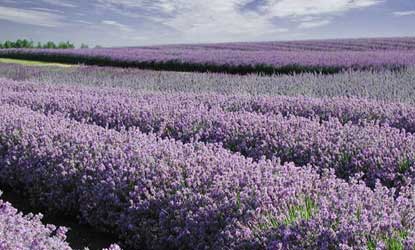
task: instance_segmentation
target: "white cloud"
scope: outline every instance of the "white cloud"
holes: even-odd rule
[[[76,20],[75,22],[87,25],[94,25],[92,24],[94,23],[90,22],[83,20]]]
[[[102,6],[130,16],[133,15],[146,19],[150,22],[159,24],[166,28],[166,30],[173,30],[177,33],[175,39],[185,42],[190,41],[219,41],[236,40],[248,37],[260,36],[262,35],[280,33],[287,30],[283,27],[276,27],[267,18],[256,12],[242,12],[238,9],[241,4],[246,4],[250,0],[212,0],[208,1],[196,0],[192,1],[188,0],[163,0],[143,1],[123,0],[119,1],[111,0],[98,0]]]
[[[17,23],[27,24],[31,25],[49,27],[56,27],[64,25],[62,21],[62,17],[54,13],[50,13],[45,11],[35,10],[31,10],[21,9],[9,7],[4,7],[0,6],[0,19],[9,21]]]
[[[245,40],[270,40],[282,36],[287,37],[296,32],[302,32],[306,29],[321,27],[330,23],[336,15],[355,9],[367,8],[380,3],[386,0],[207,0],[95,0],[89,1],[89,6],[96,7],[95,11],[105,16],[104,20],[96,22],[90,20],[81,13],[74,13],[82,17],[77,21],[72,19],[70,25],[84,25],[84,28],[105,31],[112,30],[109,35],[131,41],[142,41],[147,40],[157,44],[157,41],[170,42],[219,42]],[[52,10],[54,6],[68,8],[77,8],[77,2],[68,0],[38,0],[44,4],[30,10],[7,7],[0,7],[0,19],[27,24],[48,27],[55,27],[64,25],[62,12]],[[288,32],[287,26],[292,24],[296,28]],[[394,15],[411,15],[407,12],[399,12]],[[280,19],[285,20],[279,23]]]
[[[33,7],[29,9],[34,10],[45,12],[54,13],[64,14],[64,11],[54,9],[46,8]]]
[[[111,26],[116,28],[123,32],[133,32],[134,30],[130,27],[126,25],[120,23],[112,20],[103,20],[101,23],[105,25]]]
[[[266,3],[262,6],[262,10],[266,13],[271,16],[278,17],[298,17],[310,15],[315,15],[334,14],[344,12],[353,9],[363,8],[378,4],[382,2],[382,0],[311,0],[266,0]]]
[[[242,1],[238,0],[231,0],[225,1],[221,0],[195,1],[190,2],[186,0],[180,0],[175,3],[173,8],[169,7],[169,13],[174,13],[173,18],[167,18],[161,22],[167,26],[179,31],[185,40],[189,38],[196,37],[205,39],[210,38],[213,40],[220,38],[226,40],[235,38],[255,35],[256,36],[261,36],[273,33],[279,33],[283,27],[276,27],[267,18],[262,16],[258,13],[252,11],[248,12],[241,12],[237,10],[238,4]]]
[[[97,0],[97,2],[102,5],[100,6],[105,6],[111,8],[116,7],[137,8],[142,8],[148,10],[158,10],[164,12],[168,12],[174,9],[174,0],[153,0],[155,1],[149,0]],[[191,2],[190,0],[188,1]]]
[[[74,8],[78,7],[74,4],[66,2],[68,1],[58,0],[41,0],[42,2],[53,5],[63,7]]]
[[[415,15],[415,10],[411,10],[413,11],[401,11],[393,12],[393,15],[398,16],[404,16]]]
[[[302,29],[306,29],[319,27],[327,25],[331,23],[331,21],[329,20],[319,20],[315,21],[309,21],[303,22],[299,24],[298,28]]]
[[[125,15],[144,18],[170,28],[177,31],[179,39],[183,41],[193,41],[197,38],[205,41],[210,40],[214,41],[237,40],[241,38],[245,39],[255,39],[259,37],[271,37],[288,30],[284,27],[279,27],[275,22],[275,18],[287,18],[293,22],[299,23],[299,28],[311,28],[325,25],[329,23],[329,17],[354,9],[366,8],[383,2],[383,0],[266,0],[254,2],[254,0],[139,0],[97,0],[98,5],[104,8],[109,9]],[[254,8],[243,8],[248,5],[254,5]]]

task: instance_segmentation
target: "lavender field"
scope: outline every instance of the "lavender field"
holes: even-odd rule
[[[0,249],[102,249],[113,250],[204,249],[311,250],[316,249],[415,250],[415,38],[410,38],[365,39],[154,46],[154,47],[51,50],[0,49],[0,57],[8,57],[83,64],[70,67],[32,66],[0,63],[0,189],[5,192],[0,201]],[[68,217],[73,226],[59,220],[43,220],[39,211],[51,218]],[[107,239],[98,244],[91,235]],[[93,232],[87,234],[84,227]]]
[[[283,73],[319,72],[327,74],[338,73],[345,69],[358,70],[380,70],[387,69],[396,70],[415,64],[415,40],[411,38],[386,39],[363,39],[280,42],[244,43],[215,44],[211,45],[176,45],[118,48],[72,49],[0,49],[0,57],[35,60],[51,62],[108,66],[135,67],[145,69],[178,71],[221,72],[241,74],[252,73],[262,73],[266,74]]]

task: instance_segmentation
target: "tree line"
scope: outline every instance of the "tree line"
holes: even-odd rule
[[[0,49],[17,48],[27,48],[31,49],[36,48],[41,49],[39,48],[48,49],[71,49],[75,48],[75,45],[69,41],[56,43],[52,41],[49,41],[45,43],[38,42],[36,43],[31,40],[23,39],[19,39],[15,41],[13,41],[7,40],[3,42],[0,41]],[[88,48],[88,46],[84,44],[83,44],[79,47],[82,48]]]

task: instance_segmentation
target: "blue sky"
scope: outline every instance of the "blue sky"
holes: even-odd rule
[[[53,41],[69,40],[79,44],[83,42],[91,45],[114,46],[126,46],[160,44],[242,41],[296,40],[301,39],[371,37],[415,36],[415,0],[87,0],[0,0],[0,40],[26,38],[38,41],[55,40]]]

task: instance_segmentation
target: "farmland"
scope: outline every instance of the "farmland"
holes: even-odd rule
[[[72,66],[67,64],[51,63],[37,61],[27,60],[12,59],[4,58],[0,58],[0,63],[17,64],[33,66],[54,66],[65,67],[69,67]]]
[[[125,250],[158,249],[356,249],[414,250],[415,244],[415,37],[308,41],[151,46],[132,48],[60,49],[0,49],[0,57],[8,58],[0,66],[0,187],[5,193],[0,199],[0,249],[23,249],[35,246],[39,249],[72,249],[88,246],[92,249]],[[71,231],[87,229],[111,241],[94,245],[93,239],[85,239],[85,245],[57,220],[48,220],[57,226],[46,225],[39,215],[18,213],[22,211],[44,212],[49,217],[66,217],[74,225]],[[36,63],[14,63],[20,60],[36,60]],[[60,64],[76,64],[76,67],[60,67]],[[18,199],[28,201],[23,207]],[[58,64],[38,65],[49,61]]]
[[[137,67],[144,69],[181,71],[218,72],[241,74],[260,72],[264,74],[285,73],[320,72],[328,74],[340,72],[345,69],[366,69],[377,70],[390,69],[395,70],[409,65],[413,65],[415,61],[415,54],[414,50],[415,40],[411,38],[402,38],[397,40],[385,39],[351,40],[297,42],[263,43],[239,43],[191,46],[187,45],[179,45],[147,47],[115,48],[83,49],[16,49],[0,50],[0,57],[34,60],[39,61],[107,66]]]

